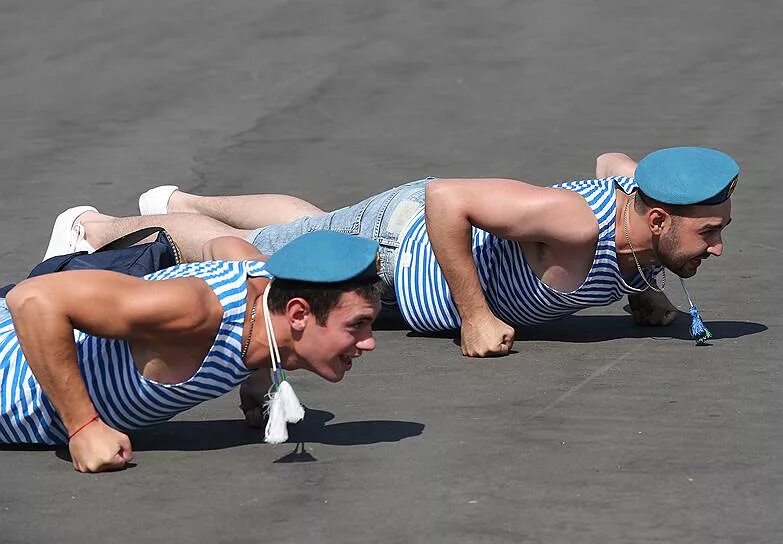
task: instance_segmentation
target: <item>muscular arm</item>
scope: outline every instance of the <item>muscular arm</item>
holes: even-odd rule
[[[184,331],[206,330],[209,326],[211,313],[219,303],[207,285],[199,279],[188,278],[151,282],[117,273],[104,271],[72,271],[32,278],[21,283],[8,293],[6,301],[13,318],[18,340],[33,373],[60,416],[70,435],[96,412],[78,366],[74,336],[74,329],[109,338],[152,340],[164,334],[175,337]],[[72,449],[74,464],[78,470],[92,471],[118,467],[95,464],[89,459],[80,467]],[[79,432],[79,440],[85,435],[100,423]]]
[[[476,179],[472,180],[444,179],[431,182],[427,185],[425,203],[427,232],[435,255],[450,289],[463,324],[463,353],[473,356],[496,355],[508,349],[513,341],[513,330],[492,315],[482,290],[472,254],[471,227],[475,226],[504,238],[524,242],[580,244],[593,235],[594,217],[583,198],[572,191],[539,187],[518,181],[503,179]],[[486,337],[467,340],[474,346],[465,344],[465,334]],[[489,338],[486,333],[492,334],[495,338]]]

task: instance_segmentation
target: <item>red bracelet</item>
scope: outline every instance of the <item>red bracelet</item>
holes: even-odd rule
[[[100,419],[100,415],[96,413],[96,414],[89,419],[75,430],[75,431],[68,435],[68,440],[72,439],[75,435],[86,427],[93,422],[99,419]]]

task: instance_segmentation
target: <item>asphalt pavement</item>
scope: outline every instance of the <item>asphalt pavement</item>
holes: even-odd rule
[[[111,214],[134,215],[138,194],[152,186],[172,183],[201,194],[286,193],[302,196],[327,209],[346,205],[399,183],[425,177],[512,177],[541,185],[593,176],[595,156],[605,151],[623,151],[637,158],[660,147],[703,144],[730,152],[743,167],[723,257],[706,261],[688,285],[716,339],[698,349],[688,338],[686,319],[664,330],[633,327],[622,303],[578,314],[555,324],[521,329],[512,356],[488,360],[464,359],[452,337],[423,338],[391,323],[378,333],[379,348],[363,357],[340,385],[295,372],[290,376],[309,413],[288,444],[269,446],[242,422],[236,394],[205,404],[162,426],[133,434],[135,465],[117,474],[75,474],[61,448],[11,448],[0,451],[0,541],[6,544],[37,543],[446,543],[775,543],[783,532],[781,313],[780,171],[783,136],[783,2],[714,0],[397,1],[303,0],[37,1],[7,0],[0,5],[0,216],[4,228],[0,281],[18,281],[42,256],[55,214],[72,205],[91,204]],[[675,283],[667,292],[682,309],[686,304]]]

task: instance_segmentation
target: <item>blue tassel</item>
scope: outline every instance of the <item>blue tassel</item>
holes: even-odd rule
[[[692,318],[690,332],[697,345],[707,345],[708,340],[712,338],[712,334],[705,326],[701,317],[686,288],[684,280],[680,277],[681,284],[689,304],[690,305],[689,312]]]
[[[705,345],[712,336],[711,332],[705,326],[696,306],[690,305],[689,312],[692,318],[690,330],[692,338],[696,341],[696,345]]]

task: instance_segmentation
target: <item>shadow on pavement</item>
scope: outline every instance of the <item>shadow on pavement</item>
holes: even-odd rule
[[[303,449],[299,453],[299,444],[307,442],[341,446],[366,445],[384,442],[394,442],[423,434],[424,424],[405,421],[383,420],[356,421],[326,425],[335,416],[327,411],[305,408],[306,414],[304,420],[296,424],[289,425],[289,443],[296,443],[298,448],[277,462],[297,462],[316,461]],[[199,451],[223,449],[250,444],[260,444],[264,443],[262,430],[249,428],[243,420],[212,420],[208,421],[170,421],[149,429],[129,432],[134,451]],[[11,445],[0,445],[0,451],[54,451],[58,458],[70,462],[71,458],[67,446],[50,446],[29,444]]]
[[[691,340],[690,329],[690,317],[686,314],[680,316],[672,325],[664,327],[635,326],[629,316],[570,316],[548,324],[522,328],[517,331],[517,338],[523,340],[558,340],[568,342],[598,342],[626,338],[665,338]],[[709,320],[704,323],[712,333],[714,343],[723,338],[736,338],[759,333],[769,329],[766,325],[754,322]]]
[[[614,316],[569,316],[544,324],[516,327],[516,341],[535,340],[579,343],[600,342],[625,338],[664,338],[690,340],[690,318],[688,314],[683,314],[672,325],[665,327],[635,326],[629,316],[620,315]],[[713,335],[712,342],[718,342],[723,338],[737,338],[762,332],[768,329],[766,325],[754,322],[709,320],[704,322]],[[455,338],[455,343],[459,346],[458,331],[449,331],[441,333],[427,334],[410,331],[406,336],[411,337]]]
[[[387,420],[376,420],[339,423],[327,425],[327,422],[334,418],[333,414],[327,411],[307,409],[305,418],[299,424],[289,425],[289,442],[305,442],[344,446],[373,444],[383,442],[395,442],[415,436],[421,435],[425,426],[420,423],[414,422]]]
[[[249,428],[242,419],[230,420],[188,421],[171,421],[149,429],[129,433],[135,451],[171,450],[176,451],[194,451],[224,449],[243,445],[263,443],[263,430]],[[297,424],[289,425],[289,443],[305,442],[332,445],[363,445],[384,442],[394,442],[422,434],[424,424],[412,422],[379,420],[349,422],[326,425],[328,421],[334,419],[334,415],[327,411],[306,408],[306,414],[304,420]]]

